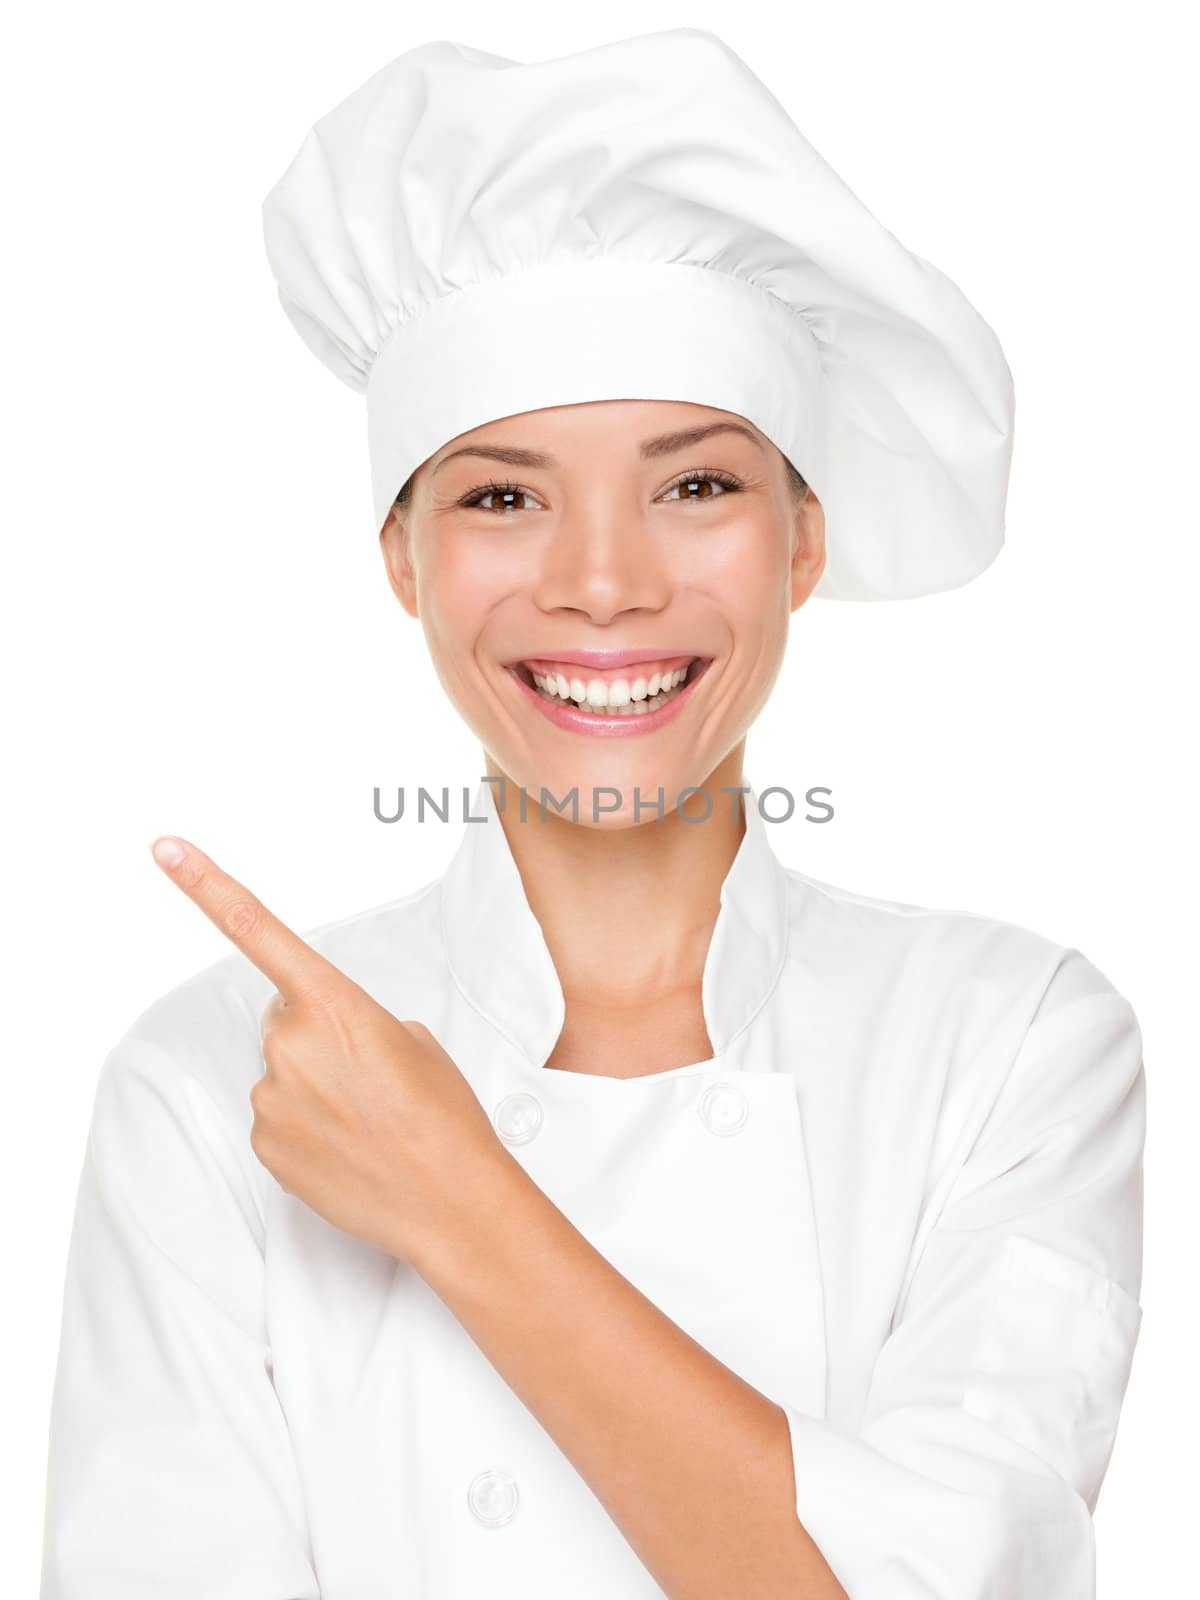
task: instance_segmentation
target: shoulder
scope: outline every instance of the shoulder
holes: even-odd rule
[[[982,912],[910,903],[852,891],[786,866],[788,889],[788,961],[795,977],[813,976],[829,987],[857,993],[860,1003],[889,1006],[894,1021],[926,1019],[943,1033],[954,1029],[968,1054],[1000,1029],[1018,1040],[1035,1022],[1090,1000],[1123,1015],[1136,1026],[1129,1003],[1108,976],[1081,949],[1018,923]]]
[[[1141,1031],[1133,1007],[1105,972],[1080,950],[1022,925],[990,915],[900,902],[844,890],[789,868],[789,932],[787,962],[790,1004],[818,1059],[835,1070],[856,1108],[856,1123],[877,1167],[891,1146],[878,1138],[878,1112],[911,1135],[899,1157],[917,1161],[930,1194],[945,1202],[944,1184],[963,1172],[957,1216],[973,1215],[966,1197],[984,1172],[1003,1173],[1040,1150],[1046,1158],[1027,1167],[1033,1177],[1069,1154],[1085,1184],[1104,1168],[1131,1170],[1145,1137],[1146,1095]]]

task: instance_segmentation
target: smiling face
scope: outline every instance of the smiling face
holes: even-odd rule
[[[409,502],[393,509],[379,536],[391,584],[407,613],[420,620],[440,683],[499,771],[537,797],[542,786],[558,799],[578,789],[580,821],[590,823],[593,788],[617,789],[622,803],[598,824],[610,827],[651,820],[660,785],[668,812],[683,788],[704,785],[739,748],[770,693],[784,657],[790,614],[809,597],[824,568],[824,512],[810,487],[801,498],[781,451],[745,419],[729,412],[685,402],[610,400],[543,409],[496,420],[450,440],[414,473]],[[634,819],[634,790],[641,795],[641,817]]]

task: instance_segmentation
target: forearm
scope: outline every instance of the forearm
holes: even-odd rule
[[[843,1590],[797,1517],[789,1430],[783,1411],[692,1339],[616,1270],[580,1233],[506,1151],[498,1152],[487,1205],[474,1208],[470,1226],[430,1243],[413,1264],[589,1484],[644,1565],[673,1600],[847,1600]]]

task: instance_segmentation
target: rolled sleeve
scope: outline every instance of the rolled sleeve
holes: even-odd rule
[[[99,1076],[69,1246],[49,1432],[41,1600],[138,1600],[318,1600],[296,1465],[274,1383],[264,1321],[263,1219],[245,1151],[201,1083],[160,1047],[130,1032],[108,1056]]]
[[[785,1404],[791,1436],[798,1515],[853,1600],[1095,1600],[1095,1552],[1092,1516],[1111,1454],[1141,1321],[1142,1218],[1145,1085],[1140,1030],[1130,1005],[1078,951],[1069,951],[1058,966],[1011,1068],[925,1239],[888,1339],[877,1359],[863,1415],[855,1428],[815,1419]]]

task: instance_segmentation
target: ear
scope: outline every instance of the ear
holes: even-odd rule
[[[824,571],[826,556],[824,508],[810,485],[795,512],[791,573],[792,589],[791,610],[795,611],[808,599]]]
[[[407,528],[398,509],[392,506],[380,530],[379,537],[381,551],[392,590],[406,612],[413,618],[418,618],[418,611],[415,576],[409,554]]]

